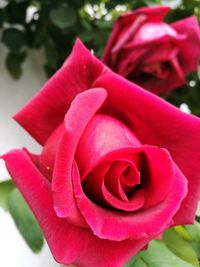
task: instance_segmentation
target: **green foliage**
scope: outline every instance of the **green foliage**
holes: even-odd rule
[[[193,73],[195,74],[189,75],[188,79],[188,83],[183,86],[182,87],[177,89],[170,93],[170,95],[166,97],[166,100],[172,103],[178,107],[183,103],[186,103],[193,114],[200,116],[200,104],[199,106],[200,100],[200,80],[198,77],[197,73]]]
[[[181,237],[178,232],[177,232],[173,229],[169,229],[169,230],[165,232],[163,236],[163,240],[168,249],[170,249],[174,254],[180,258],[196,267],[199,267],[197,255],[195,251],[193,249],[190,243]]]
[[[53,24],[60,28],[62,30],[71,27],[75,25],[77,20],[77,15],[75,9],[71,7],[66,4],[62,4],[64,5],[61,5],[56,8],[51,10],[50,13],[50,18]]]
[[[200,22],[200,4],[199,0],[108,0],[58,0],[60,1],[52,0],[45,1],[39,0],[4,0],[6,6],[0,8],[0,28],[2,31],[2,41],[8,49],[8,55],[6,59],[6,66],[13,78],[18,79],[21,75],[23,70],[22,65],[30,49],[36,49],[43,48],[45,52],[46,60],[44,67],[48,76],[51,76],[62,64],[70,52],[76,38],[79,37],[89,49],[93,49],[96,56],[101,57],[104,47],[111,32],[113,23],[120,14],[128,10],[138,8],[142,6],[163,5],[167,5],[171,6],[172,10],[166,19],[169,23],[195,14]],[[182,102],[187,103],[193,114],[200,115],[200,68],[198,74],[194,73],[188,77],[188,84],[175,91],[166,99],[179,107]]]
[[[40,229],[34,216],[23,198],[17,189],[15,189],[9,194],[8,201],[8,208],[10,213],[13,218],[16,225],[21,234],[26,242],[32,250],[33,252],[37,253],[42,249],[43,243],[43,237]]]
[[[200,226],[199,222],[195,221],[194,225],[177,226],[166,231],[165,231],[161,240],[155,240],[149,243],[148,250],[142,251],[135,256],[125,267],[199,267],[200,253]],[[198,215],[198,209],[197,212]]]
[[[190,243],[193,248],[195,251],[198,257],[199,260],[200,258],[200,225],[198,221],[197,221],[193,224],[195,225],[189,225],[185,226],[186,231],[187,230],[191,237]]]
[[[191,264],[179,257],[170,250],[163,241],[153,240],[149,245],[148,250],[144,251],[141,252],[130,261],[126,266],[127,267],[190,267],[199,266]]]
[[[7,201],[9,195],[14,188],[14,185],[12,181],[10,180],[6,180],[8,181],[1,182],[0,185],[0,207],[4,209],[4,210],[8,210]]]
[[[1,29],[4,19],[4,10],[2,9],[0,9],[0,29]]]
[[[16,54],[11,52],[11,53],[8,54],[6,58],[6,66],[8,70],[14,79],[18,79],[21,76],[22,72],[22,67],[21,63],[25,60],[26,56],[26,52],[23,52],[19,54]]]
[[[167,4],[175,8],[174,12],[169,20],[175,20],[195,13],[199,13],[197,6],[197,0],[183,1],[185,0],[133,0],[129,1],[125,0],[95,0],[91,1],[85,0],[71,0],[67,1],[61,0],[57,1],[53,0],[44,1],[40,0],[4,0],[7,5],[0,9],[0,26],[3,31],[2,41],[7,47],[10,53],[19,54],[25,50],[43,48],[46,50],[46,61],[45,68],[49,76],[58,69],[70,51],[76,38],[80,37],[88,47],[94,50],[96,55],[100,57],[112,28],[113,22],[120,14],[127,10],[137,8],[144,5]],[[19,57],[16,57],[13,62],[14,66],[23,64]],[[46,44],[46,40],[50,40],[53,44],[53,49]],[[18,75],[12,75],[16,78],[20,77],[21,72],[18,67]],[[7,64],[8,70],[12,69],[11,64]],[[53,61],[49,60],[50,56],[54,58]]]
[[[34,253],[39,253],[43,246],[43,236],[35,218],[30,209],[23,198],[20,193],[16,188],[12,180],[7,180],[5,181],[0,183],[0,207],[4,209],[5,211],[9,211],[19,231],[26,242]]]
[[[2,37],[2,41],[12,53],[16,53],[16,54],[20,52],[23,46],[24,44],[25,46],[25,35],[23,31],[14,28],[11,28],[4,30]]]

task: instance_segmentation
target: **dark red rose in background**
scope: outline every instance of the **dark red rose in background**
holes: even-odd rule
[[[197,66],[200,55],[200,31],[197,19],[194,16],[169,24],[162,21],[171,8],[160,6],[154,7],[142,8],[135,11],[125,13],[116,22],[103,54],[102,61],[117,73],[138,84],[148,90],[157,94],[161,93],[165,94],[174,89],[186,83],[186,75],[191,72],[197,70]]]
[[[114,73],[98,60],[83,46],[81,42],[77,41],[71,55],[60,69],[31,101],[15,115],[15,119],[42,145],[42,151],[40,155],[33,155],[25,149],[14,150],[2,156],[13,179],[32,209],[44,233],[53,255],[58,262],[66,264],[72,263],[82,267],[122,267],[135,254],[146,246],[150,240],[156,237],[166,229],[173,225],[193,222],[200,194],[200,119],[194,116],[186,114],[161,99]]]

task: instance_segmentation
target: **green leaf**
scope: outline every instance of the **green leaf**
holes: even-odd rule
[[[11,2],[12,4],[16,3],[20,3],[29,1],[31,0],[6,0],[7,2]]]
[[[28,6],[28,2],[21,2],[16,3],[16,1],[10,1],[6,7],[5,8],[5,18],[6,22],[8,22],[12,24],[15,23],[19,24],[23,24],[24,25],[25,23],[27,11]]]
[[[195,221],[196,222],[192,225],[186,225],[185,227],[188,232],[192,238],[191,242],[190,242],[198,257],[199,259],[200,257],[200,226],[199,222]]]
[[[163,241],[165,244],[172,252],[183,260],[191,264],[196,267],[199,267],[198,260],[197,256],[190,243],[185,240],[173,229],[168,229],[163,235]]]
[[[162,1],[160,0],[144,0],[145,4],[149,6],[151,6],[160,5]]]
[[[16,3],[26,2],[30,0],[15,0]]]
[[[97,20],[95,21],[95,25],[97,25],[100,29],[105,30],[103,29],[107,29],[111,30],[113,25],[113,22],[111,21]]]
[[[2,37],[2,41],[8,48],[12,53],[19,53],[22,48],[25,44],[25,35],[23,31],[13,28],[8,29],[4,30]]]
[[[136,255],[126,266],[127,267],[147,267],[150,265],[148,265],[144,262],[140,256],[140,254]]]
[[[9,72],[12,76],[14,79],[18,79],[21,75],[22,73],[22,64],[26,57],[26,53],[24,52],[20,54],[9,53],[7,56],[6,61],[6,66]]]
[[[8,207],[11,214],[18,229],[26,242],[32,250],[33,252],[37,253],[42,249],[43,243],[43,237],[40,229],[34,216],[23,198],[20,193],[17,189],[14,189],[10,194],[8,200]]]
[[[46,40],[45,49],[45,53],[48,67],[52,68],[56,68],[58,64],[58,61],[59,57],[57,49],[54,42],[51,38],[49,38]]]
[[[62,5],[61,5],[55,9],[52,9],[50,12],[50,18],[52,22],[53,23],[61,29],[65,29],[65,28],[74,26],[75,25],[77,20],[77,16],[76,12],[72,7],[68,7],[68,6],[64,4]]]
[[[151,242],[150,243],[148,248],[146,251],[142,251],[131,260],[126,267],[194,267],[190,263],[186,262],[178,257],[170,250],[167,247],[162,241],[155,240]]]
[[[190,235],[191,235],[193,241],[194,240],[195,240],[199,242],[200,244],[200,222],[199,224],[196,220],[195,223],[192,225],[186,225],[184,226]]]
[[[84,0],[68,0],[70,4],[71,5],[76,6],[74,7],[79,8],[84,5]]]
[[[82,19],[81,22],[82,26],[88,31],[92,31],[93,29],[93,28],[90,21],[88,21],[84,19]]]
[[[4,11],[1,7],[0,12],[0,28],[1,28],[4,21]]]
[[[0,183],[0,205],[4,210],[8,210],[7,201],[7,199],[10,193],[15,187],[12,181],[13,180],[6,180],[8,181],[4,181]]]
[[[190,235],[184,226],[178,226],[174,227],[174,230],[184,239],[188,241],[191,241],[192,239],[191,235]]]
[[[154,267],[194,267],[191,264],[184,261],[178,257],[170,250],[167,247],[162,241],[154,240],[156,241],[151,242],[147,251],[140,253],[142,254],[141,257],[147,264],[148,262],[147,266]]]

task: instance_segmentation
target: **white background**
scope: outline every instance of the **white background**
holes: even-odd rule
[[[39,90],[46,80],[43,69],[43,57],[41,52],[32,52],[28,59],[24,65],[24,72],[22,78],[18,81],[14,81],[7,72],[5,68],[4,61],[6,52],[4,48],[0,45],[0,154],[14,148],[20,148],[24,146],[28,147],[31,151],[35,152],[39,151],[39,147],[18,124],[14,122],[11,117],[17,111]],[[46,244],[45,245],[43,251],[38,255],[33,254],[24,241],[18,232],[9,214],[5,212],[0,207],[0,266],[5,267],[56,267],[58,266],[53,259]],[[0,163],[0,182],[9,176],[2,161]]]

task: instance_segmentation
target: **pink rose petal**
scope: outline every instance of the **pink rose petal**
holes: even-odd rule
[[[64,264],[69,264],[73,263],[78,267],[93,267],[98,262],[98,267],[105,267],[105,265],[111,267],[122,267],[126,262],[146,245],[151,239],[133,240],[128,240],[120,242],[116,242],[100,239],[94,236],[90,231],[84,230],[69,223],[64,219],[58,218],[53,208],[53,203],[51,190],[49,182],[42,175],[38,170],[26,152],[19,150],[14,150],[2,156],[2,157],[6,162],[7,167],[18,188],[19,188],[35,215],[40,225],[54,257],[57,262]]]
[[[52,187],[54,199],[54,207],[58,216],[61,217],[69,217],[72,212],[76,211],[76,206],[74,200],[72,185],[72,179],[71,175],[72,171],[72,166],[77,145],[82,134],[85,128],[95,113],[101,106],[105,99],[107,95],[105,89],[92,89],[84,92],[78,95],[72,103],[70,108],[65,118],[65,132],[61,141],[59,145],[56,157],[55,166],[53,176]],[[79,213],[77,210],[77,217]]]
[[[199,162],[200,156],[200,140],[199,136],[200,128],[200,120],[196,117],[182,112],[177,108],[137,86],[116,75],[106,75],[95,82],[94,86],[107,88],[108,96],[107,105],[118,111],[118,113],[123,112],[126,114],[126,118],[129,122],[129,126],[143,143],[165,148],[168,150],[172,158],[188,180],[188,194],[181,207],[176,217],[175,223],[180,224],[192,223],[194,221],[195,213],[200,196],[200,166]]]

